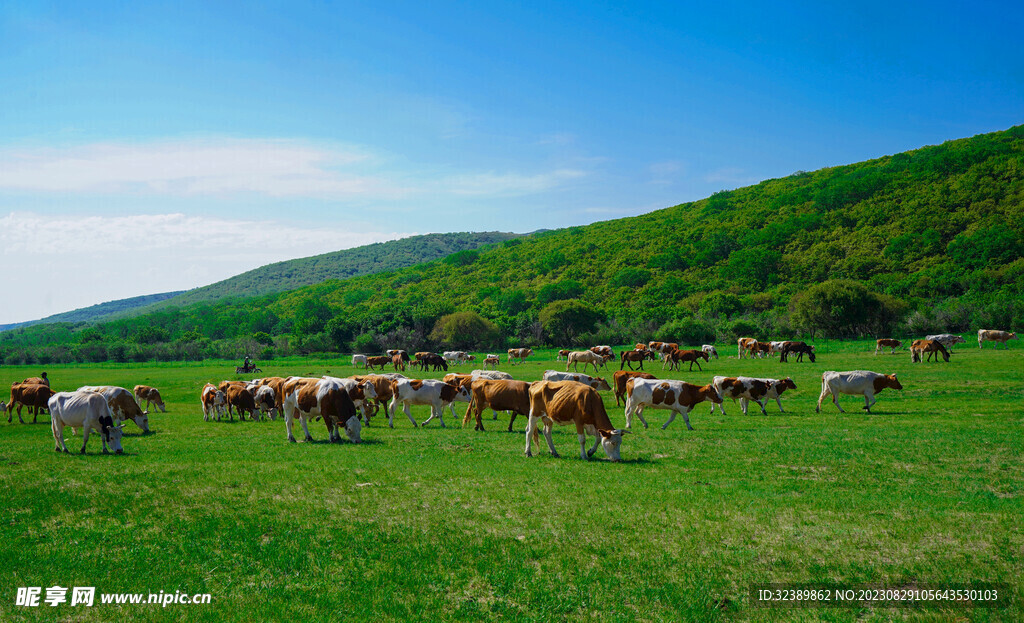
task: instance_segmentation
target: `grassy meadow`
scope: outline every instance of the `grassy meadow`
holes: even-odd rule
[[[233,362],[51,366],[45,368],[58,392],[86,384],[153,385],[162,391],[168,413],[150,413],[151,435],[127,423],[123,456],[103,455],[94,437],[85,456],[56,454],[47,415],[36,425],[0,422],[1,621],[176,621],[505,620],[528,621],[921,620],[1020,621],[1024,566],[1024,402],[1024,344],[1012,341],[1009,350],[978,349],[969,337],[948,362],[911,364],[908,351],[875,356],[867,341],[817,342],[818,363],[736,359],[735,345],[719,345],[720,356],[701,371],[663,373],[660,362],[644,364],[657,376],[705,384],[716,374],[792,377],[799,389],[784,394],[784,415],[771,403],[766,417],[726,401],[726,417],[700,404],[691,414],[692,432],[679,417],[663,432],[668,411],[648,410],[649,430],[637,422],[622,443],[622,463],[609,463],[600,448],[591,462],[581,461],[574,429],[555,428],[556,460],[543,444],[532,459],[523,457],[525,418],[516,419],[514,435],[485,415],[486,432],[460,427],[466,404],[456,403],[459,418],[415,429],[401,413],[390,430],[382,413],[363,432],[364,444],[328,444],[321,421],[309,427],[317,443],[287,443],[283,422],[203,422],[198,395],[204,383],[236,378]],[[918,610],[870,609],[767,609],[750,607],[749,586],[761,582],[966,583],[974,581],[1007,582],[1015,593],[1009,609]],[[98,592],[212,593],[210,605],[122,605],[14,607],[16,587],[95,586]],[[845,415],[828,402],[815,414],[822,370],[898,372],[904,391],[883,390],[871,414],[864,414],[860,397],[841,397]],[[346,359],[293,359],[260,362],[264,375],[346,376],[354,372]],[[540,351],[523,366],[500,366],[520,380],[538,380],[545,369],[564,369],[551,351]],[[42,373],[42,367],[1,367],[4,384]],[[610,391],[603,394],[614,424],[624,426],[623,411]],[[427,418],[428,407],[413,407],[418,422]],[[81,437],[68,437],[68,449],[78,449]]]

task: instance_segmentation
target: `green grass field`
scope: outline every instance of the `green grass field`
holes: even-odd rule
[[[103,455],[95,436],[85,456],[56,454],[47,415],[34,425],[0,423],[0,586],[0,621],[167,621],[513,620],[522,621],[917,620],[1022,621],[1024,485],[1024,349],[1019,341],[1003,352],[959,344],[950,363],[911,364],[909,353],[873,356],[873,342],[819,342],[817,364],[735,359],[735,346],[724,345],[703,372],[652,373],[703,384],[714,375],[792,376],[799,390],[784,394],[785,415],[770,403],[767,415],[742,416],[738,404],[726,401],[727,416],[709,415],[707,402],[692,412],[693,432],[679,418],[663,432],[667,411],[648,410],[649,430],[635,424],[622,443],[622,463],[578,459],[575,430],[556,428],[554,439],[563,458],[523,456],[525,418],[517,419],[515,435],[485,416],[486,432],[461,427],[461,417],[416,429],[400,414],[392,431],[380,415],[363,432],[364,444],[326,444],[323,423],[310,425],[316,444],[286,442],[283,422],[203,422],[198,393],[204,382],[236,378],[233,363],[47,366],[55,390],[72,390],[83,384],[153,385],[162,391],[169,412],[150,414],[153,434],[144,436],[129,422],[122,456]],[[1015,602],[1007,609],[754,609],[747,594],[752,584],[766,582],[883,583],[897,585],[969,583],[975,581],[1008,582]],[[17,587],[95,586],[98,592],[211,593],[209,605],[14,606]],[[844,415],[828,403],[815,414],[822,370],[898,372],[904,391],[882,391],[870,416],[861,410],[862,398],[843,397]],[[261,362],[265,375],[352,375],[347,360],[293,359]],[[547,350],[520,367],[500,366],[520,380],[538,380],[544,370],[563,368]],[[40,374],[39,367],[0,367],[3,384]],[[602,392],[614,423],[625,425],[611,392]],[[422,422],[429,409],[417,406],[412,413]]]

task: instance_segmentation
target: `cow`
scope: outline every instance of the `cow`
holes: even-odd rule
[[[256,398],[257,407],[260,405],[260,392],[263,386],[269,387],[273,390],[274,408],[269,412],[272,420],[276,418],[276,414],[283,414],[283,386],[285,379],[280,377],[266,377],[260,380],[254,390],[254,395]]]
[[[866,404],[863,408],[870,414],[870,407],[876,402],[874,395],[886,388],[890,388],[901,391],[904,387],[899,383],[896,374],[883,374],[870,371],[859,370],[841,372],[827,371],[822,374],[822,390],[815,411],[820,413],[822,401],[831,394],[834,404],[841,413],[846,413],[839,404],[837,398],[840,393],[851,395],[864,395]]]
[[[108,453],[108,445],[117,454],[123,454],[121,440],[124,424],[115,425],[114,418],[108,403],[101,394],[89,391],[57,392],[49,400],[48,405],[51,415],[51,426],[57,452],[68,452],[63,436],[64,427],[81,428],[83,431],[83,441],[80,453],[85,453],[90,432],[94,430],[100,433],[103,452]]]
[[[1004,348],[1008,348],[1007,341],[1019,339],[1016,333],[997,330],[990,330],[978,329],[978,341],[979,349],[982,349],[982,341],[992,341],[1003,344]]]
[[[810,362],[814,363],[816,358],[813,346],[808,345],[804,342],[800,341],[789,341],[784,343],[780,355],[780,362],[788,362],[788,355],[795,352],[797,356],[796,361],[801,363],[804,354],[808,355]]]
[[[698,358],[703,358],[706,362],[710,359],[708,353],[702,350],[682,350],[676,349],[666,355],[665,362],[663,368],[667,365],[670,370],[680,370],[680,362],[690,362],[689,371],[691,371],[694,364],[698,365],[698,369],[702,371]]]
[[[204,417],[204,421],[211,421],[215,413],[218,422],[225,411],[226,403],[226,397],[224,393],[215,386],[208,383],[203,388],[201,392],[201,401]]]
[[[578,383],[564,382],[540,381],[531,384],[529,389],[530,405],[526,435],[525,456],[532,457],[531,436],[536,438],[538,422],[543,421],[544,433],[552,457],[559,457],[550,434],[554,422],[564,425],[574,423],[580,443],[580,457],[586,461],[593,455],[600,443],[611,462],[621,461],[620,450],[622,436],[626,431],[615,429],[611,423],[601,398],[594,389]],[[588,450],[586,446],[587,433],[595,437],[594,445]]]
[[[602,356],[606,362],[615,359],[615,354],[611,347],[607,345],[600,345],[589,348],[589,350],[594,353]]]
[[[568,356],[571,351],[567,349],[562,349],[557,351],[556,357],[556,361],[566,360]]]
[[[487,356],[483,361],[485,369],[489,367],[495,371],[500,362],[500,358],[496,356]]]
[[[663,359],[670,353],[678,348],[678,343],[668,343],[655,341],[651,341],[648,345],[650,349],[660,354],[660,358]]]
[[[782,349],[786,342],[787,341],[771,341],[767,343],[767,352],[768,356],[781,354]]]
[[[379,411],[380,407],[384,408],[386,416],[389,415],[388,406],[388,402],[393,397],[392,390],[392,381],[395,379],[387,375],[366,375],[349,377],[358,383],[369,385],[373,388],[374,395],[372,404],[368,401],[364,399],[363,406],[364,422],[369,425],[371,417]],[[364,386],[364,398],[367,389]]]
[[[940,353],[946,362],[950,361],[950,352],[946,350],[942,343],[937,340],[919,339],[913,341],[910,348],[912,358],[912,362],[924,362],[923,354],[927,353],[927,360],[930,361],[934,355],[935,361],[938,362]]]
[[[620,400],[624,400],[626,392],[626,385],[628,380],[632,378],[655,379],[655,376],[645,372],[637,371],[617,371],[613,373],[613,385],[616,402],[616,406],[620,406]]]
[[[232,409],[238,412],[240,421],[244,421],[247,413],[251,419],[257,419],[257,409],[254,396],[251,390],[246,386],[230,385],[225,392],[229,416],[231,420]]]
[[[385,366],[392,363],[392,358],[385,356],[369,356],[366,360],[366,365],[367,369],[383,368]]]
[[[707,400],[720,404],[722,399],[713,384],[698,386],[679,381],[634,378],[628,380],[626,384],[627,396],[625,410],[627,428],[631,428],[632,416],[635,412],[646,429],[648,425],[641,414],[645,407],[672,410],[671,416],[662,427],[663,431],[674,419],[677,413],[682,415],[688,430],[693,430],[687,414],[695,405]]]
[[[469,392],[465,387],[453,385],[436,380],[403,379],[393,382],[392,389],[394,396],[390,405],[389,427],[393,428],[393,416],[398,403],[402,404],[404,412],[416,428],[417,424],[410,412],[410,405],[430,405],[432,414],[422,424],[424,426],[436,416],[440,421],[441,427],[445,427],[443,420],[443,411],[446,406],[450,406],[454,418],[455,416],[453,401],[469,402],[470,398]]]
[[[273,387],[269,385],[261,385],[256,390],[254,396],[255,406],[259,413],[265,415],[269,416],[272,421],[275,420],[278,413],[278,401],[276,393]]]
[[[109,406],[115,420],[131,420],[145,433],[149,433],[148,411],[143,411],[136,401],[133,394],[124,388],[115,386],[82,386],[76,391],[90,391],[102,394]]]
[[[471,370],[471,375],[474,379],[478,378],[482,378],[494,380],[511,380],[513,379],[512,375],[506,372],[494,370]]]
[[[753,355],[754,353],[753,346],[758,343],[755,338],[741,337],[737,339],[738,353],[738,358],[743,359],[748,351]]]
[[[758,404],[761,409],[762,413],[766,415],[764,400],[768,398],[768,394],[772,385],[772,381],[747,377],[735,377],[715,376],[712,383],[722,399],[731,398],[734,402],[739,398],[741,409],[744,415],[748,415],[748,401],[752,400]],[[722,414],[726,415],[724,408],[724,403],[717,403],[718,407]],[[714,413],[716,403],[712,402],[710,413]]]
[[[448,373],[442,379],[442,381],[457,387],[465,386],[468,390],[472,381],[479,377],[470,374]]]
[[[596,390],[609,391],[611,387],[606,380],[600,377],[592,377],[586,374],[562,372],[552,370],[544,371],[543,380],[555,382],[562,381],[574,381],[587,385]]]
[[[359,367],[359,364],[362,364],[363,368],[365,369],[367,365],[367,356],[364,354],[353,354],[351,360],[351,365],[354,367]]]
[[[631,362],[639,362],[639,370],[643,370],[643,362],[649,350],[644,350],[635,350],[631,351],[625,350],[621,351],[620,356],[621,361],[620,366],[620,370],[623,370],[628,363],[630,370],[634,370]]]
[[[515,365],[514,360],[518,359],[520,363],[524,363],[526,358],[534,352],[529,348],[515,348],[507,350],[508,359],[507,360],[509,364]]]
[[[340,431],[342,427],[351,442],[361,443],[361,423],[349,390],[335,377],[315,378],[289,377],[284,384],[284,411],[287,439],[294,444],[296,440],[292,432],[294,419],[297,416],[305,434],[305,441],[311,443],[313,439],[309,432],[307,421],[314,417],[322,417],[328,432],[328,439],[332,442],[341,441]]]
[[[146,400],[146,407],[147,413],[150,408],[151,403],[155,405],[162,412],[166,413],[165,405],[158,390],[152,387],[141,385],[136,385],[133,389],[133,393],[138,403],[141,405],[142,400]]]
[[[604,356],[590,351],[574,351],[569,353],[567,360],[566,372],[572,364],[574,371],[578,371],[578,363],[583,361],[585,373],[587,364],[593,365],[596,374],[598,371],[598,364],[604,365],[605,361]]]
[[[708,354],[709,356],[713,356],[716,360],[720,358],[715,347],[711,345],[706,344],[701,346],[701,350]]]
[[[529,388],[531,384],[527,382],[511,380],[493,380],[480,378],[472,381],[470,387],[471,396],[463,422],[464,427],[469,421],[475,412],[476,425],[474,430],[483,431],[484,427],[481,415],[485,408],[490,407],[496,420],[498,410],[510,412],[511,416],[507,431],[512,433],[514,421],[517,415],[529,416],[530,406]]]
[[[431,366],[433,371],[437,371],[441,370],[446,371],[448,370],[448,363],[443,356],[434,353],[430,353],[421,360],[421,363],[424,371],[426,371],[427,366]]]
[[[923,339],[931,340],[935,340],[939,342],[951,352],[952,352],[954,345],[958,343],[965,343],[965,340],[962,336],[953,334],[937,334],[933,335],[928,335]]]
[[[396,355],[402,356],[405,361],[410,361],[407,351],[403,349],[391,349],[385,351],[387,356],[392,358]]]
[[[11,388],[10,400],[6,406],[9,424],[12,420],[14,409],[16,405],[19,422],[25,423],[21,415],[22,406],[28,407],[33,415],[33,423],[36,423],[40,409],[48,407],[48,402],[54,393],[47,385],[35,383],[30,384],[22,383],[12,383]]]
[[[29,384],[41,384],[50,387],[50,382],[46,372],[42,372],[41,377],[31,377],[26,379],[22,381],[22,383]]]
[[[781,402],[781,394],[788,389],[796,390],[796,384],[789,376],[784,379],[758,379],[769,383],[769,388],[767,396],[768,399],[775,399],[779,408],[780,412],[784,412]],[[748,377],[737,377],[741,379],[745,379]],[[742,399],[741,404],[742,407]]]
[[[895,354],[895,349],[901,347],[902,343],[900,340],[887,338],[876,339],[876,346],[875,353],[876,357],[884,348],[891,348],[891,354]]]
[[[408,356],[403,357],[401,353],[397,353],[392,356],[392,364],[395,371],[399,371],[400,370],[404,372],[406,369],[406,363],[408,360]]]

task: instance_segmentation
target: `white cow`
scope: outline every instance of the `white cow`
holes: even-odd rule
[[[608,382],[604,379],[600,377],[594,377],[580,373],[573,373],[550,370],[546,370],[543,375],[543,380],[556,382],[559,381],[575,381],[591,387],[596,390],[600,390],[609,391],[611,388]]]
[[[870,414],[870,407],[876,402],[874,395],[886,388],[899,390],[903,389],[895,374],[888,375],[869,371],[859,370],[841,372],[827,371],[822,374],[822,389],[815,412],[820,412],[822,401],[831,394],[834,403],[840,412],[846,413],[839,404],[837,398],[840,393],[851,395],[864,395],[866,404],[863,408]]]
[[[450,407],[453,418],[456,417],[453,402],[470,402],[471,396],[467,388],[463,386],[457,387],[438,380],[431,380],[404,379],[393,382],[393,389],[394,396],[390,404],[389,427],[393,428],[393,418],[397,404],[401,403],[404,412],[416,428],[417,423],[410,413],[410,405],[430,405],[432,414],[422,423],[424,426],[436,416],[440,421],[441,427],[445,427],[443,420],[443,411],[446,406]]]
[[[961,343],[965,343],[965,339],[961,335],[947,334],[937,334],[935,335],[929,335],[924,339],[931,340],[935,340],[939,342],[951,352],[954,344]]]
[[[124,424],[114,426],[114,417],[109,405],[101,394],[90,391],[78,391],[74,392],[58,392],[48,400],[48,405],[51,415],[51,428],[56,445],[55,450],[59,452],[68,452],[63,436],[64,427],[83,428],[83,442],[80,453],[85,454],[87,442],[91,431],[95,430],[100,433],[104,453],[108,453],[108,446],[118,454],[123,454],[121,440]]]
[[[511,380],[513,379],[512,375],[506,372],[495,370],[472,370],[471,375],[473,380],[480,378],[495,380]]]
[[[273,388],[269,385],[265,385],[258,387],[255,391],[255,400],[256,406],[260,413],[264,415],[269,415],[271,420],[276,420],[277,413],[276,402],[276,395]]]
[[[713,345],[708,345],[706,344],[701,346],[701,350],[709,355],[709,357],[712,356],[716,359],[720,358],[717,351]]]
[[[705,400],[720,403],[721,397],[713,385],[699,386],[689,384],[682,381],[673,381],[654,379],[631,378],[626,382],[627,396],[625,411],[627,428],[631,428],[632,417],[634,413],[639,417],[645,428],[649,427],[642,415],[643,408],[666,409],[673,411],[661,429],[665,429],[673,421],[677,413],[682,415],[688,429],[693,430],[688,417],[689,411],[697,404]]]
[[[994,347],[1001,343],[1007,348],[1006,342],[1010,340],[1015,340],[1019,339],[1016,333],[999,330],[992,330],[978,329],[978,341],[979,349],[982,348],[983,341],[993,341],[998,343]]]
[[[364,369],[367,365],[367,360],[366,355],[362,354],[352,354],[351,365],[354,367],[358,367],[360,363]]]
[[[571,364],[576,372],[578,369],[578,363],[584,363],[584,373],[588,364],[593,365],[596,375],[599,365],[605,365],[606,359],[602,355],[589,351],[573,351],[568,354],[567,360],[566,371],[568,371]]]
[[[201,395],[201,401],[204,417],[204,421],[211,421],[215,415],[219,422],[221,417],[226,411],[226,394],[210,383],[203,387]]]

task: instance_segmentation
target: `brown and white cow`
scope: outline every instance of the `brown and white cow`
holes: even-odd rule
[[[841,372],[827,371],[822,374],[822,389],[815,412],[820,412],[822,401],[831,394],[834,403],[839,411],[845,413],[839,404],[837,398],[840,393],[851,395],[864,395],[866,404],[863,408],[870,414],[870,408],[876,401],[874,396],[886,388],[902,390],[903,386],[899,382],[895,373],[888,375],[870,371],[859,370]]]
[[[927,360],[930,361],[934,355],[935,362],[938,362],[940,354],[944,358],[945,362],[949,362],[950,358],[950,353],[939,340],[919,339],[913,341],[910,348],[912,358],[912,362],[925,362],[923,355],[927,352]]]
[[[606,380],[600,377],[594,377],[580,373],[574,373],[549,370],[544,372],[542,380],[555,382],[560,381],[572,381],[581,383],[599,391],[609,391],[611,387]]]
[[[895,349],[902,347],[902,343],[900,340],[887,338],[876,339],[876,349],[874,354],[877,356],[884,348],[890,348],[891,354],[895,354]]]
[[[783,343],[780,353],[780,362],[788,362],[788,357],[792,352],[797,355],[796,361],[801,362],[806,353],[811,363],[815,362],[816,356],[814,352],[814,346],[809,345],[802,341],[788,341]]]
[[[682,415],[688,429],[693,430],[687,414],[695,405],[707,400],[718,403],[722,400],[714,385],[697,386],[680,381],[654,380],[634,378],[627,381],[627,397],[625,409],[627,428],[631,428],[632,417],[634,413],[639,417],[645,428],[649,427],[642,415],[643,409],[647,407],[672,410],[672,414],[662,427],[663,431],[673,421],[677,413]]]
[[[589,350],[594,353],[602,356],[606,362],[615,359],[615,354],[613,350],[610,346],[606,345],[599,345],[590,348]]]
[[[556,357],[556,361],[566,360],[571,350],[566,349],[562,349],[557,351]]]
[[[371,417],[377,413],[382,406],[385,411],[385,416],[389,416],[388,403],[393,398],[392,387],[392,383],[395,378],[384,375],[368,375],[358,376],[349,377],[358,383],[372,386],[374,395],[372,404],[369,400],[365,400],[362,404],[362,409],[364,416],[364,422],[369,426]]]
[[[151,403],[157,406],[161,412],[166,412],[165,405],[158,390],[152,387],[141,385],[136,385],[133,390],[133,393],[140,405],[144,399],[146,402],[146,410],[149,411]]]
[[[224,393],[215,386],[208,383],[203,388],[201,392],[201,403],[204,416],[204,421],[211,421],[215,414],[218,422],[226,409],[226,397]]]
[[[130,419],[145,433],[150,432],[148,420],[148,411],[143,411],[136,401],[133,394],[125,388],[114,386],[82,386],[76,391],[92,391],[103,395],[109,406],[115,420],[121,421]]]
[[[624,400],[626,393],[626,385],[628,380],[632,378],[655,379],[655,375],[640,371],[627,371],[621,370],[613,373],[613,380],[612,384],[616,400],[616,406],[621,406],[620,400]]]
[[[514,421],[517,415],[529,416],[530,407],[529,382],[510,380],[493,380],[480,378],[472,381],[470,387],[471,398],[463,422],[465,426],[470,420],[474,413],[476,422],[475,430],[483,432],[482,412],[489,407],[494,415],[493,419],[497,419],[497,411],[511,412],[511,416],[507,431],[512,433]]]
[[[596,390],[575,382],[538,381],[531,384],[529,391],[531,403],[527,428],[525,454],[532,457],[531,437],[536,437],[538,424],[543,420],[545,437],[552,457],[559,457],[550,434],[554,422],[564,425],[572,423],[576,428],[580,445],[581,458],[587,460],[593,455],[600,443],[611,462],[621,461],[620,450],[622,436],[626,431],[615,429]],[[588,450],[585,443],[587,433],[595,437],[595,444]]]
[[[774,381],[769,379],[761,379],[749,377],[735,377],[715,376],[712,383],[723,399],[730,398],[735,402],[739,398],[741,409],[744,415],[748,415],[748,403],[752,400],[758,404],[763,414],[766,415],[765,402],[770,396]],[[724,403],[718,403],[718,407],[722,414],[726,415],[724,408]],[[711,404],[711,414],[715,409],[715,403]],[[781,411],[781,401],[779,405]]]
[[[470,398],[469,392],[465,387],[453,385],[437,380],[402,379],[394,382],[392,388],[394,396],[390,405],[389,427],[393,428],[393,417],[398,404],[401,403],[404,412],[416,428],[417,424],[410,412],[410,405],[430,405],[432,414],[422,424],[424,426],[436,417],[440,420],[441,427],[444,428],[443,415],[444,408],[450,406],[454,418],[455,416],[453,401],[469,402]]]
[[[713,345],[705,344],[701,346],[701,350],[702,350],[710,356],[713,356],[716,360],[719,359],[719,356],[716,349]]]
[[[489,366],[492,369],[496,369],[500,362],[500,358],[496,356],[492,356],[488,355],[483,361],[484,367],[486,370]]]
[[[1005,343],[1010,340],[1015,340],[1019,339],[1016,333],[998,330],[990,330],[978,329],[978,341],[979,349],[982,348],[982,343],[985,341],[993,341],[997,343],[1002,343],[1006,349],[1009,346]]]
[[[738,353],[738,358],[743,359],[748,352],[753,356],[754,352],[754,347],[758,342],[755,338],[741,337],[737,339]]]
[[[655,341],[651,341],[648,345],[650,349],[658,353],[663,360],[671,352],[678,349],[678,343],[668,343]]]
[[[291,443],[297,441],[292,433],[294,418],[298,417],[304,432],[306,442],[313,442],[308,427],[308,421],[314,417],[322,417],[328,430],[329,441],[341,441],[340,432],[343,428],[352,443],[361,443],[361,423],[349,390],[335,377],[315,378],[289,377],[284,384],[284,409],[287,438]]]
[[[533,353],[532,349],[528,348],[515,348],[507,350],[508,362],[515,366],[515,360],[518,359],[520,363],[524,363],[525,359]]]

